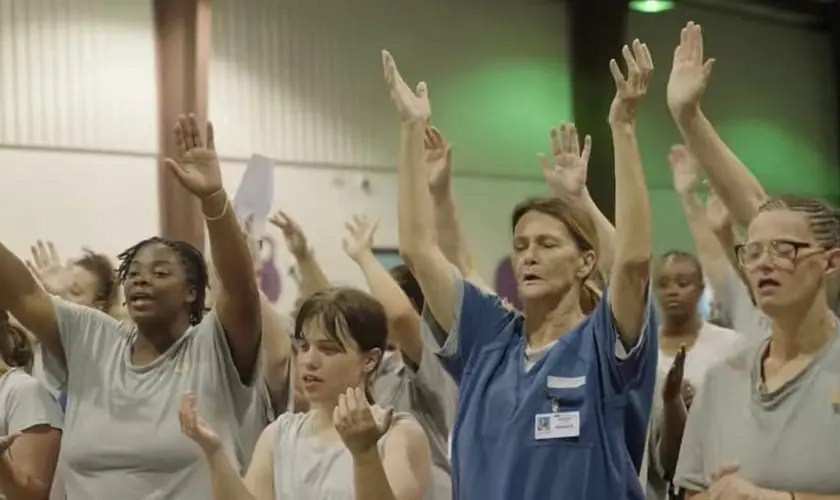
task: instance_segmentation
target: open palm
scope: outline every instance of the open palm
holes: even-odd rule
[[[647,45],[636,39],[629,48],[626,44],[622,49],[622,54],[627,70],[627,75],[622,74],[621,70],[616,60],[612,59],[609,65],[616,87],[616,93],[611,106],[609,117],[610,123],[629,123],[635,119],[637,103],[647,94],[648,83],[654,69],[652,58]]]
[[[206,145],[201,135],[197,119],[193,113],[188,116],[180,116],[175,129],[175,136],[178,155],[177,159],[166,158],[166,164],[175,175],[184,188],[197,197],[205,198],[218,192],[222,187],[222,180],[219,162],[216,152],[213,128],[212,123],[208,121],[206,129]]]
[[[221,448],[221,441],[219,436],[216,432],[198,413],[196,408],[197,404],[197,400],[195,394],[190,393],[183,396],[179,408],[179,421],[182,433],[195,442],[207,453],[213,452]]]
[[[370,220],[365,216],[356,215],[349,221],[345,225],[348,233],[343,242],[343,247],[346,253],[354,260],[358,260],[364,253],[372,251],[373,239],[378,224],[376,220]]]
[[[296,258],[305,256],[309,249],[306,237],[301,227],[283,211],[277,211],[269,220],[270,223],[281,230],[290,253]]]
[[[715,59],[704,60],[704,44],[701,26],[690,22],[682,29],[680,43],[674,53],[672,69],[667,86],[667,103],[672,112],[679,112],[687,108],[698,104],[707,86]]]
[[[389,89],[391,98],[404,122],[427,121],[431,114],[430,104],[428,96],[428,90],[425,82],[419,82],[415,90],[410,89],[398,71],[394,58],[388,51],[383,50],[382,55],[384,78]]]
[[[591,151],[591,137],[587,135],[584,140],[583,150],[580,146],[578,133],[574,124],[563,123],[557,128],[552,128],[550,134],[553,157],[553,162],[544,155],[539,156],[544,177],[554,196],[565,199],[578,200],[585,194],[588,169],[588,163]]]
[[[429,188],[433,194],[445,194],[450,189],[451,171],[451,149],[445,138],[437,128],[433,127],[426,127],[425,143],[426,163],[429,170]]]
[[[680,145],[676,145],[671,148],[668,158],[672,174],[674,187],[677,193],[684,195],[690,194],[694,192],[697,187],[699,167],[698,163],[687,147]]]

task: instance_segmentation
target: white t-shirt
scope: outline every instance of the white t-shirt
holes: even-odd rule
[[[695,388],[695,392],[699,391],[705,376],[709,368],[733,352],[744,341],[744,337],[735,331],[717,326],[706,321],[701,327],[694,345],[687,353],[685,362],[683,379],[688,382]],[[650,425],[648,447],[650,462],[647,473],[648,482],[647,493],[648,500],[660,500],[665,499],[666,485],[658,455],[658,446],[661,434],[663,404],[662,395],[662,387],[674,360],[674,355],[667,355],[660,350],[657,365],[657,379]]]

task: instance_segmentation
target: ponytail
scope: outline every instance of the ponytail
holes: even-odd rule
[[[591,314],[597,306],[601,298],[602,294],[601,289],[591,280],[587,280],[582,283],[580,293],[580,305],[582,312],[586,315]]]

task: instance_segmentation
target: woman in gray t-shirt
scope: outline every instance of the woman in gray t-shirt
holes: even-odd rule
[[[204,500],[210,496],[210,476],[201,456],[180,433],[176,413],[182,394],[191,391],[201,394],[205,413],[222,435],[223,449],[234,459],[243,417],[252,403],[261,332],[258,289],[252,277],[253,264],[238,221],[222,185],[212,128],[208,123],[205,143],[194,116],[181,117],[174,131],[180,158],[165,162],[184,188],[201,203],[220,285],[214,310],[204,315],[207,272],[201,252],[185,242],[159,238],[144,240],[120,255],[119,275],[131,321],[122,322],[100,311],[52,297],[40,287],[24,264],[0,244],[0,309],[6,309],[38,338],[50,355],[46,357],[62,377],[68,392],[62,447],[62,471],[68,500],[149,500],[153,499]]]
[[[422,429],[412,417],[370,404],[369,382],[380,361],[387,342],[388,328],[383,308],[374,298],[364,292],[347,288],[337,288],[317,293],[304,302],[296,318],[295,337],[299,345],[297,363],[311,408],[307,413],[286,413],[265,430],[259,441],[246,476],[243,481],[221,451],[221,442],[215,430],[198,416],[195,407],[196,395],[185,396],[180,413],[182,432],[199,444],[206,456],[213,476],[213,498],[217,500],[243,499],[270,500],[379,500],[383,498],[402,500],[423,500],[428,493],[430,470],[429,446]]]
[[[0,311],[0,454],[4,455],[0,462],[0,500],[19,500],[31,498],[46,498],[50,491],[59,451],[61,435],[61,416],[57,404],[46,389],[35,379],[26,373],[25,368],[32,361],[32,350],[25,333],[19,328],[10,324],[5,311]]]
[[[840,495],[837,455],[840,443],[840,319],[831,312],[825,291],[830,278],[840,272],[840,224],[820,223],[815,210],[807,210],[783,197],[767,202],[749,226],[748,240],[738,248],[737,255],[757,305],[771,320],[770,338],[754,341],[708,371],[704,385],[694,399],[685,428],[674,482],[687,491],[687,498],[797,498]]]

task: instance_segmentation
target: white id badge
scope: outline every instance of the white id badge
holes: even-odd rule
[[[536,440],[557,439],[577,437],[580,435],[580,413],[576,411],[570,412],[558,412],[539,414],[535,415],[535,427],[534,436]]]

